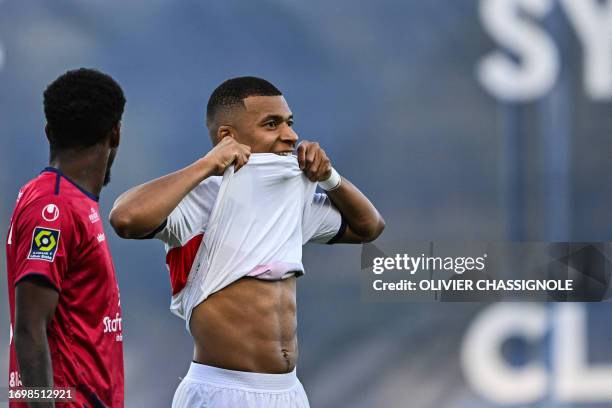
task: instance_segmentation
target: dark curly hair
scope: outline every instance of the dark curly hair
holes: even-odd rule
[[[61,149],[92,146],[104,140],[112,129],[121,119],[126,101],[122,89],[115,80],[108,75],[94,69],[81,68],[66,72],[50,84],[44,92],[44,111],[47,121],[47,131],[52,151]]]
[[[224,82],[214,90],[209,99],[207,106],[207,124],[210,125],[214,120],[215,115],[221,110],[227,110],[238,104],[243,104],[244,99],[251,96],[278,96],[282,94],[275,86],[266,80],[261,78],[250,76],[246,76],[229,79]]]

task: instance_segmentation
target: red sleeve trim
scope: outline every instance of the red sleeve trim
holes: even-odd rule
[[[173,297],[185,287],[188,276],[203,238],[203,234],[199,234],[190,239],[185,245],[171,249],[166,256],[166,261],[169,271]]]

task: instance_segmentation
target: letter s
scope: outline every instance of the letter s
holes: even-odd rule
[[[484,57],[480,62],[477,68],[477,76],[482,85],[492,94],[499,99],[516,102],[533,100],[543,96],[550,90],[556,81],[559,73],[559,56],[556,46],[550,37],[535,25],[528,21],[520,18],[519,9],[533,17],[543,17],[550,11],[553,5],[553,0],[481,0],[480,7],[480,16],[485,29],[499,44],[519,58],[520,64],[514,61],[501,51],[495,51]]]

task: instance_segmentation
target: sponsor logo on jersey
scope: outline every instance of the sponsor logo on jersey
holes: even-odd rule
[[[59,216],[59,208],[54,204],[49,204],[44,207],[42,211],[42,215],[43,219],[49,222],[51,222],[57,220]]]
[[[98,222],[100,219],[99,215],[97,211],[97,210],[92,207],[91,209],[90,207],[90,212],[89,217],[90,221],[92,224]]]
[[[100,233],[97,235],[97,239],[100,244],[102,242],[105,241],[105,237],[104,233]]]
[[[102,321],[104,328],[103,333],[115,333],[115,341],[122,341],[122,319],[119,313],[116,313],[114,318],[111,319],[109,316],[105,316]]]
[[[43,227],[35,227],[32,240],[31,248],[27,258],[33,260],[42,260],[50,262],[53,262],[59,242],[60,236],[60,232],[59,230]]]

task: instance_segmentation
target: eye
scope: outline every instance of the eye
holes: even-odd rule
[[[287,125],[290,127],[292,127],[294,123],[293,119],[289,119],[287,122]]]
[[[269,129],[274,129],[278,126],[277,125],[276,121],[269,121],[264,124],[264,128],[265,127]]]

